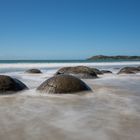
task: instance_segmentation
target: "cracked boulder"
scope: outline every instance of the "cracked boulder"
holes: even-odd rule
[[[69,75],[57,75],[47,80],[40,85],[37,89],[39,91],[43,93],[56,94],[61,94],[74,93],[83,91],[87,91],[91,89],[81,80],[73,76]]]
[[[0,75],[0,94],[11,93],[24,90],[27,89],[28,89],[26,85],[20,81],[16,79],[12,78],[8,76],[2,75]]]
[[[30,69],[25,72],[27,73],[34,74],[38,74],[43,73],[38,69]]]
[[[75,67],[64,67],[58,70],[55,75],[65,74],[70,75],[76,76],[76,77],[84,79],[92,79],[97,78],[97,73],[96,75],[97,70],[96,68],[96,72],[94,71],[95,69],[84,66],[77,66]]]

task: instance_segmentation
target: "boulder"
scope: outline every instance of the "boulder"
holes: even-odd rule
[[[30,69],[25,72],[27,73],[34,74],[38,74],[43,73],[38,69]]]
[[[47,80],[40,85],[37,89],[39,91],[45,93],[60,94],[74,93],[83,91],[87,91],[91,89],[81,80],[80,79],[70,75],[65,75],[61,74],[63,75],[57,75]]]
[[[118,73],[119,74],[134,74],[138,72],[140,72],[140,69],[135,67],[125,67],[121,69]]]
[[[58,70],[55,75],[65,74],[70,75],[71,75],[75,76],[79,78],[88,79],[97,78],[97,75],[93,69],[85,66],[78,66],[74,67],[64,67]]]
[[[108,70],[102,70],[100,71],[104,74],[111,74],[112,72]]]
[[[0,75],[0,94],[3,94],[8,92],[9,93],[15,92],[23,90],[28,89],[27,86],[20,81],[16,79],[12,78],[8,76],[2,75]]]
[[[91,68],[91,70],[92,70],[98,75],[104,74],[98,69],[96,68]]]

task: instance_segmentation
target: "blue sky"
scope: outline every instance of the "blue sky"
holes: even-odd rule
[[[0,59],[84,59],[93,55],[103,54],[106,55],[140,55],[140,0],[0,0]]]

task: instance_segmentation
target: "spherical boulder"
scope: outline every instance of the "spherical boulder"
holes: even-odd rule
[[[41,74],[42,72],[38,69],[30,69],[26,71],[26,73],[35,74]]]
[[[28,89],[26,85],[20,81],[16,79],[12,78],[8,76],[2,75],[0,75],[0,94],[10,93],[19,91],[23,90]]]
[[[140,69],[135,67],[125,67],[121,69],[118,73],[119,74],[134,74],[138,72],[140,72]]]
[[[100,71],[104,74],[111,74],[112,72],[113,71],[106,70],[102,70]]]
[[[97,74],[93,71],[95,70],[91,70],[93,69],[85,66],[77,66],[75,67],[64,67],[58,70],[55,75],[65,74],[70,75],[71,75],[75,76],[79,78],[88,79],[97,78]]]
[[[87,91],[91,89],[81,80],[73,76],[69,75],[57,75],[47,80],[40,85],[37,89],[39,91],[43,93],[56,94],[66,94],[79,92],[83,91]]]

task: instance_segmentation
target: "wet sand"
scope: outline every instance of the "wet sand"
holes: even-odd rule
[[[83,80],[92,88],[93,92],[87,93],[80,95],[41,95],[35,91],[35,87],[41,83],[45,79],[42,77],[36,81],[34,79],[30,80],[26,80],[26,75],[18,77],[33,89],[19,94],[0,96],[0,140],[66,140],[139,140],[140,138],[140,75],[133,74],[131,75],[124,75],[106,74],[98,79],[94,80]]]

